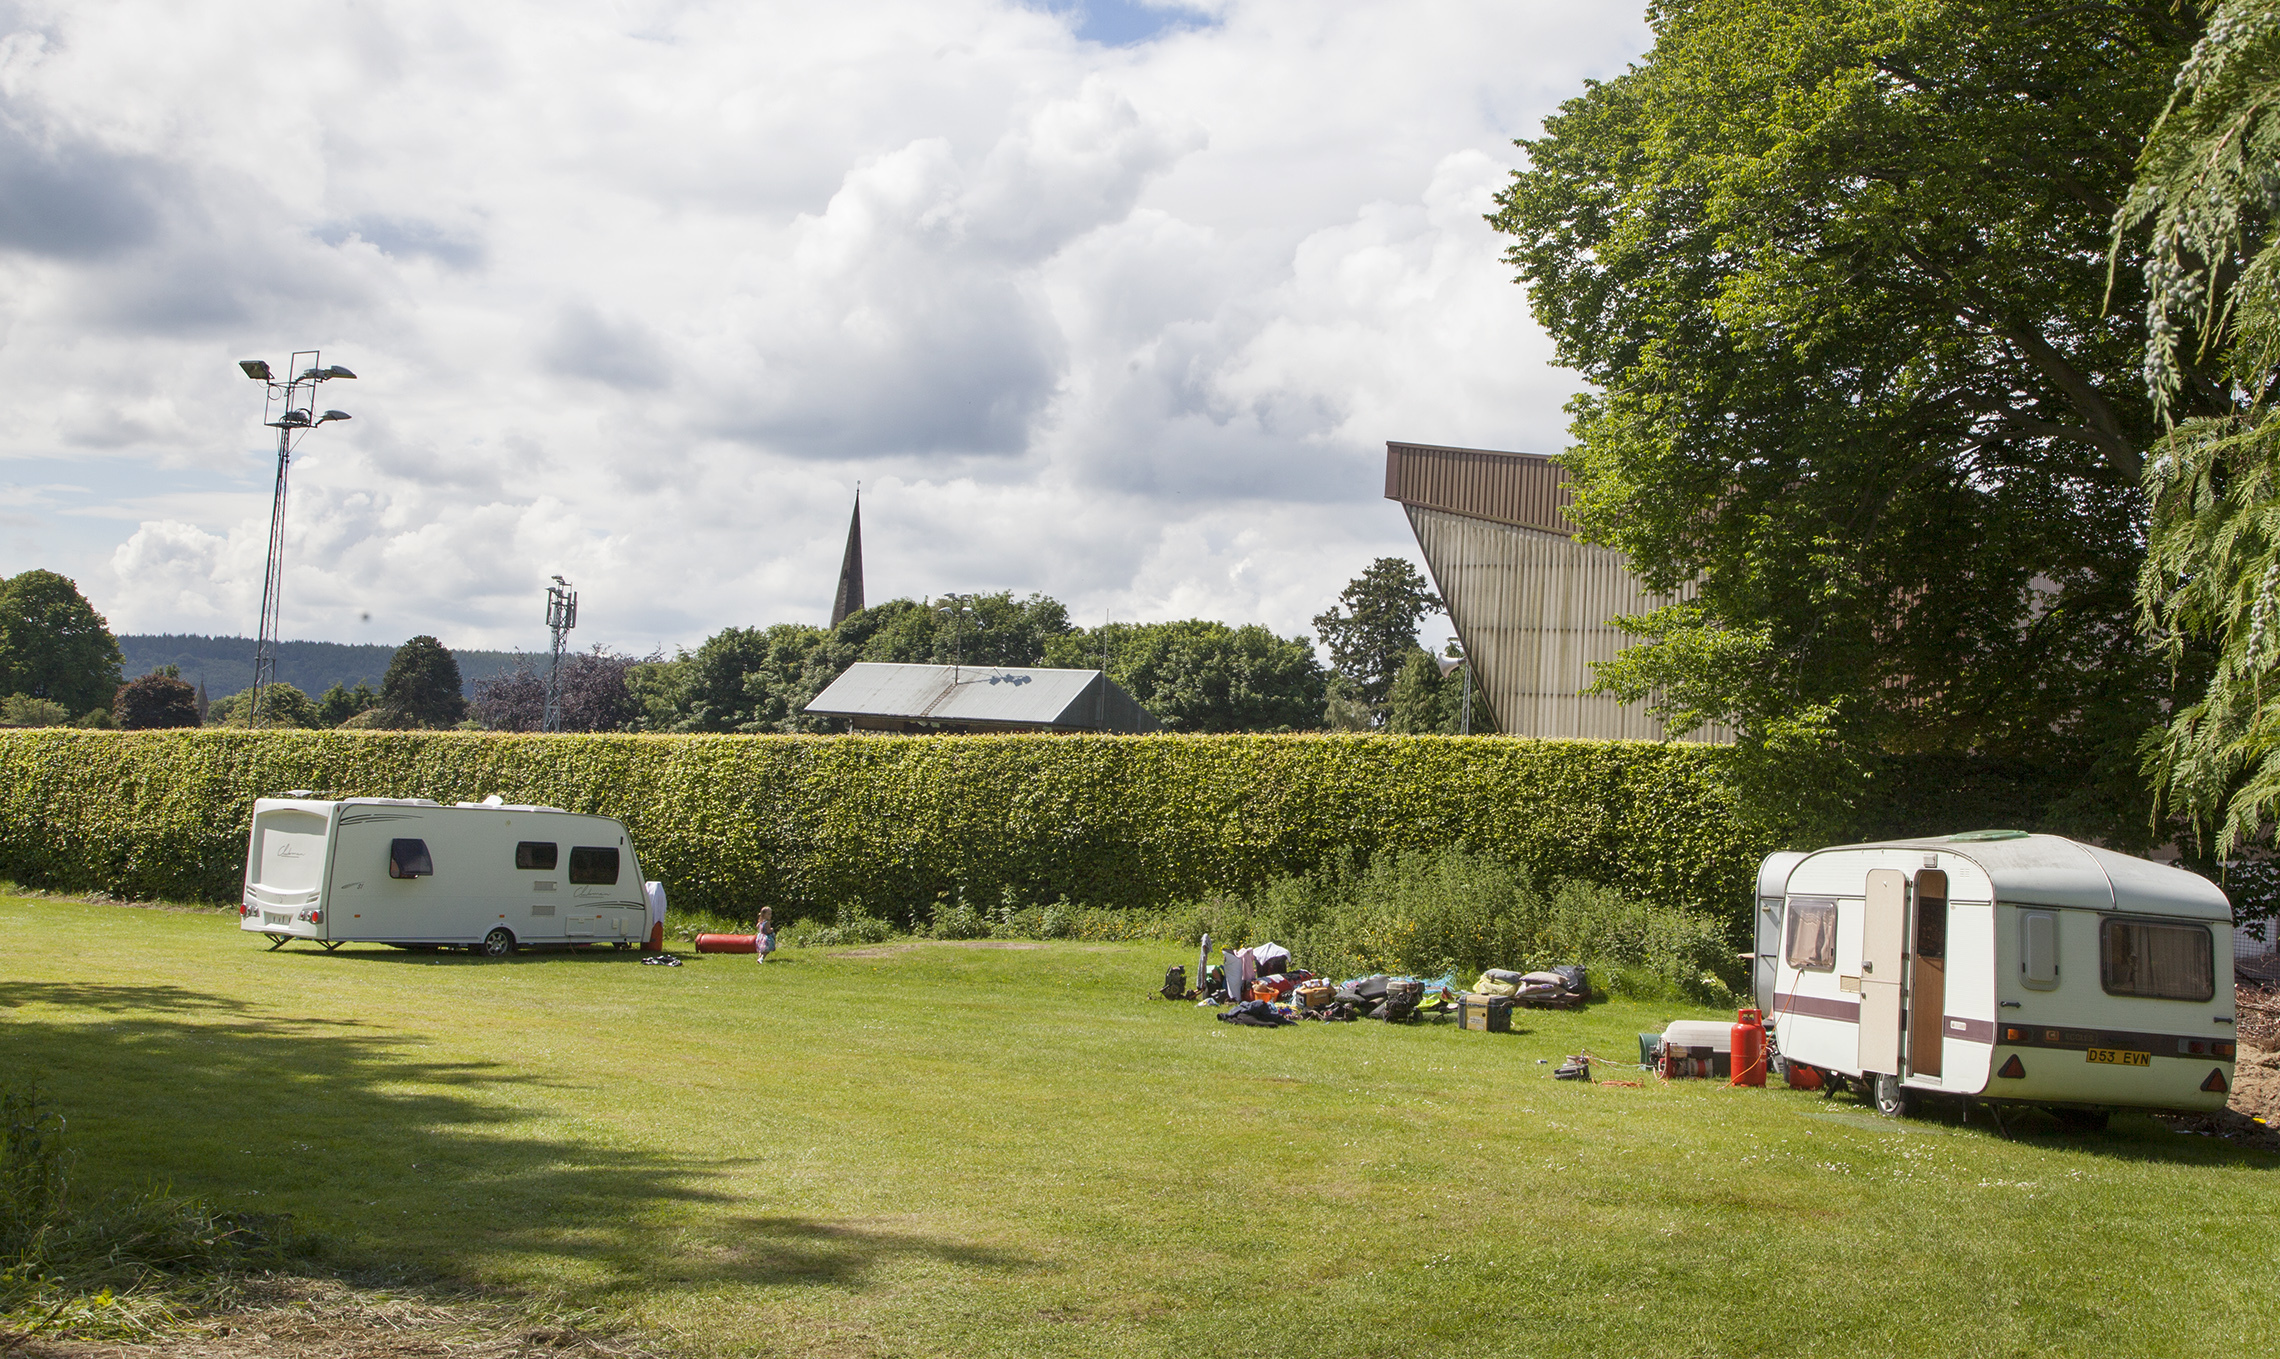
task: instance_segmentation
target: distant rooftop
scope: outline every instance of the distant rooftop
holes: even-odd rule
[[[924,732],[1046,731],[1140,733],[1160,731],[1160,724],[1099,670],[924,665],[861,662],[854,664],[804,709],[810,715],[849,718],[857,730]]]

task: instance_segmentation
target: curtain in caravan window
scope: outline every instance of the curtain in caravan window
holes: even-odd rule
[[[2214,995],[2213,943],[2206,926],[2165,924],[2146,921],[2107,919],[2101,925],[2101,966],[2103,987],[2109,994],[2204,1001]]]
[[[2059,986],[2058,918],[2055,912],[2045,910],[2021,911],[2018,918],[2020,934],[2020,966],[2023,984],[2032,989],[2045,990]]]
[[[1789,902],[1785,953],[1786,960],[1793,969],[1833,970],[1836,950],[1837,904],[1833,899],[1795,898]]]

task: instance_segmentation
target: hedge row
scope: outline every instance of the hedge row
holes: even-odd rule
[[[44,729],[0,732],[0,875],[29,886],[137,897],[234,902],[238,894],[252,799],[304,787],[352,795],[533,802],[622,818],[648,874],[664,881],[676,905],[739,913],[768,903],[783,920],[853,908],[900,920],[926,919],[939,899],[1137,907],[1254,889],[1273,877],[1310,870],[1340,855],[1458,845],[1525,863],[1543,880],[1573,877],[1614,886],[1650,901],[1710,911],[1739,925],[1756,860],[1772,845],[1742,825],[1721,775],[1728,752],[1703,746],[1484,738],[1341,736],[978,737],[594,736],[236,730],[128,733]]]

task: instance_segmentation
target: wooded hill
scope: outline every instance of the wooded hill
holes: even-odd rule
[[[123,675],[132,678],[169,663],[178,667],[182,679],[195,686],[203,681],[211,698],[220,699],[251,686],[255,638],[163,634],[118,636]],[[393,645],[287,641],[279,643],[276,678],[316,697],[336,683],[352,690],[360,681],[377,691],[397,648]],[[476,682],[512,668],[517,652],[453,649],[461,672],[463,692],[471,697]]]

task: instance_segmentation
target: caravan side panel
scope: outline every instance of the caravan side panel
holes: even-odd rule
[[[1996,951],[1994,933],[1995,906],[1987,902],[1958,903],[1950,899],[1947,996],[1944,1008],[1943,1077],[1940,1089],[1969,1095],[1983,1091],[1991,1071],[1996,1015]],[[1983,873],[1977,891],[1989,891]]]

